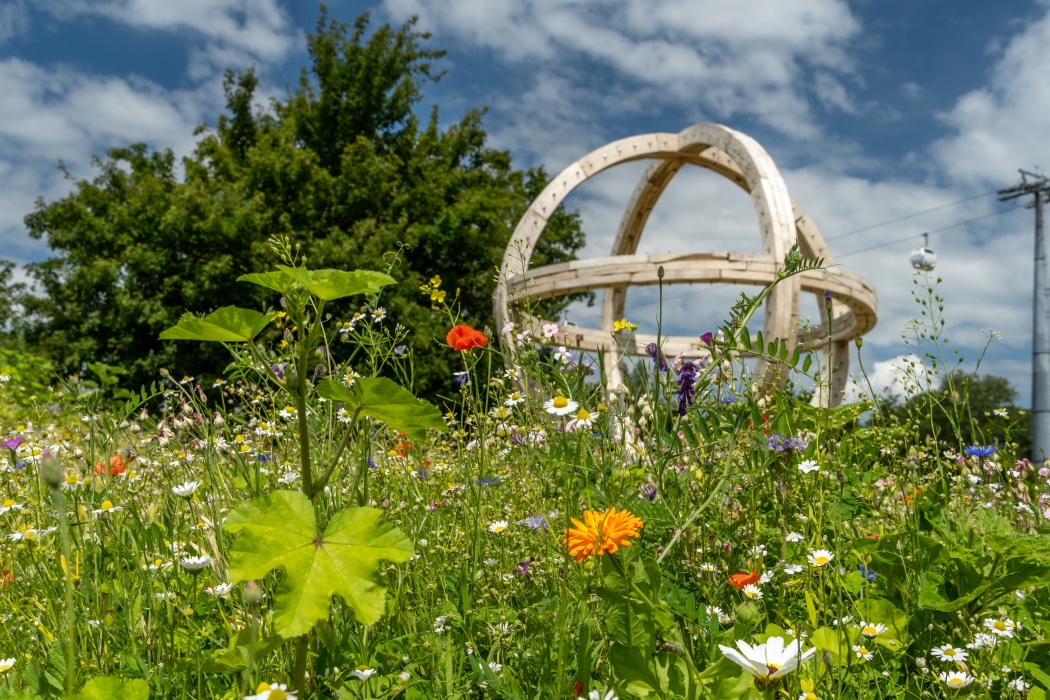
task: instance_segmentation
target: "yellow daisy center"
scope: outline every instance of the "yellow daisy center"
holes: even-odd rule
[[[996,630],[1001,631],[1006,631],[1007,627],[1004,621],[998,620],[993,625]]]
[[[107,499],[108,500],[104,500],[100,507],[101,510],[108,510],[113,509],[114,505],[111,501]]]
[[[584,421],[590,419],[590,413],[585,409],[580,409],[577,415],[577,420]]]
[[[816,565],[821,566],[825,564],[829,561],[828,557],[821,555],[815,557],[814,562],[815,560]]]
[[[557,396],[553,401],[553,405],[555,408],[562,409],[568,405],[568,401],[566,397],[562,396]]]
[[[6,499],[3,503],[3,507],[8,508],[16,504],[12,499]]]
[[[948,685],[952,687],[960,687],[965,685],[964,680],[960,678],[954,677],[947,681]]]
[[[947,648],[942,651],[943,655],[947,656],[952,657],[956,656],[957,653],[955,649],[951,648]]]
[[[767,675],[771,675],[775,673],[780,670],[781,666],[776,664],[767,663]]]

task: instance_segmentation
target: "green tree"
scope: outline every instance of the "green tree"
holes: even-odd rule
[[[193,155],[183,159],[181,177],[173,154],[137,144],[111,150],[94,179],[77,181],[73,194],[52,203],[40,201],[25,221],[31,236],[46,239],[56,256],[28,268],[44,296],[24,296],[26,336],[67,371],[79,371],[88,361],[125,366],[130,386],[153,381],[160,366],[184,374],[218,373],[227,361],[221,348],[188,348],[157,340],[158,332],[174,324],[185,310],[204,313],[226,304],[260,307],[265,295],[235,279],[241,274],[269,269],[273,261],[266,241],[271,235],[286,236],[299,245],[313,267],[386,269],[385,256],[404,245],[401,263],[391,271],[400,285],[382,301],[392,320],[412,330],[409,341],[417,359],[417,389],[429,395],[449,388],[452,358],[438,349],[449,325],[417,291],[433,274],[440,274],[468,324],[490,324],[495,271],[517,219],[548,181],[543,169],[515,170],[508,153],[487,147],[481,110],[472,110],[452,126],[441,128],[435,106],[425,121],[416,114],[426,83],[440,79],[431,64],[444,54],[423,46],[429,35],[416,31],[414,20],[397,29],[386,25],[371,30],[367,14],[350,25],[331,20],[322,6],[316,32],[308,37],[310,66],[303,69],[299,85],[264,114],[252,110],[258,80],[253,71],[226,74],[227,110],[212,132],[204,128]],[[552,219],[533,259],[535,265],[571,260],[584,241],[577,213],[560,210]],[[570,299],[550,303],[545,311],[555,315]],[[335,314],[353,311],[332,307]]]
[[[1007,442],[1017,443],[1017,454],[1022,456],[1030,453],[1030,420],[1015,407],[1017,393],[1006,378],[990,375],[971,376],[962,372],[955,372],[950,377],[943,377],[937,389],[919,394],[902,403],[888,405],[888,412],[902,420],[909,420],[918,426],[920,438],[936,436],[937,439],[950,445],[961,447],[974,444],[992,444],[1003,445]],[[995,412],[1003,409],[1007,412],[1005,418]]]

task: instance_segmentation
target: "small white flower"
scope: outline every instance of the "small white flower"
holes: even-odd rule
[[[15,665],[17,659],[13,658],[0,659],[0,673],[4,673],[12,669]],[[6,376],[6,374],[2,374],[0,377]],[[7,381],[7,379],[3,379],[3,381]]]
[[[760,588],[753,584],[748,584],[743,587],[742,591],[746,597],[752,600],[758,600],[763,598],[763,594]]]
[[[868,661],[872,660],[873,656],[873,652],[862,645],[853,645],[852,649],[858,658],[863,660]]]
[[[1008,411],[1004,408],[998,408],[991,411],[995,416],[1003,418],[1008,418]]]
[[[374,311],[372,313],[373,323],[377,324],[381,322],[386,316],[386,311],[384,307],[379,307]]]
[[[699,565],[700,570],[706,572],[713,572],[717,570],[716,566],[712,563],[708,562],[704,562]]]
[[[490,532],[497,533],[504,532],[502,531],[506,530],[509,524],[507,520],[498,520],[491,523],[488,528]]]
[[[813,566],[821,567],[827,564],[834,559],[834,554],[827,550],[821,549],[811,550],[807,557],[809,563]]]
[[[940,647],[936,647],[931,650],[931,654],[942,662],[955,662],[966,661],[969,653],[962,649],[956,648],[950,644],[946,644]]]
[[[719,644],[719,648],[726,657],[746,670],[757,678],[771,681],[789,673],[817,653],[816,647],[802,652],[798,640],[794,640],[785,646],[785,638],[771,635],[764,643],[753,646],[741,640],[736,641],[739,651]]]
[[[1024,692],[1031,688],[1030,684],[1025,681],[1023,677],[1018,677],[1006,684],[1008,689],[1018,692]]]
[[[765,545],[754,545],[749,551],[749,556],[753,558],[761,558],[765,556],[767,552],[767,549]]]
[[[182,558],[180,561],[181,566],[188,571],[192,573],[198,572],[209,566],[213,562],[212,558],[206,555],[201,555],[197,556],[191,556]]]
[[[793,575],[799,573],[805,569],[802,565],[794,564],[785,564],[783,568],[784,573],[789,575]]]
[[[1001,637],[1012,638],[1014,631],[1019,625],[1008,618],[998,619],[989,618],[984,620],[983,625],[994,634]]]
[[[289,700],[297,700],[297,692],[288,690],[287,684],[279,684],[277,683],[271,684],[262,681],[256,689],[256,695],[245,696],[244,700],[276,700],[280,699]]]
[[[957,690],[964,688],[973,683],[974,677],[965,672],[952,671],[954,672],[942,672],[939,676],[940,680],[950,688]]]
[[[548,413],[554,415],[562,416],[570,414],[574,412],[578,409],[578,403],[564,396],[560,395],[548,400],[544,404],[544,410]]]
[[[175,486],[171,489],[174,494],[182,498],[190,498],[200,486],[200,483],[194,480],[191,480]]]
[[[820,469],[820,465],[816,461],[812,460],[805,460],[798,465],[798,471],[807,474]]]
[[[796,532],[791,532],[786,535],[785,540],[790,543],[792,543],[804,541],[805,537],[801,534]]]
[[[357,667],[352,671],[352,675],[363,681],[367,680],[370,677],[376,672],[375,670],[367,667]]]
[[[226,598],[232,590],[234,584],[228,583],[221,583],[213,586],[207,586],[204,590],[206,594],[217,597]]]
[[[888,629],[883,623],[867,623],[861,620],[860,625],[860,630],[862,635],[870,639],[872,639],[888,630]]]

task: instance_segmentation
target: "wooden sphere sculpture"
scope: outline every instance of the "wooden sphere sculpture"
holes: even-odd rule
[[[788,251],[796,241],[803,256],[823,258],[830,271],[815,269],[783,280],[765,300],[763,338],[781,338],[792,352],[799,343],[804,351],[823,351],[821,384],[813,402],[829,407],[841,403],[848,377],[849,343],[875,326],[877,299],[873,286],[862,277],[837,266],[818,229],[792,199],[772,159],[754,139],[722,125],[695,124],[678,133],[645,134],[615,141],[584,156],[555,177],[526,211],[517,226],[501,262],[501,279],[494,305],[497,327],[503,329],[509,320],[537,335],[547,320],[530,316],[521,307],[524,302],[583,291],[604,289],[600,328],[570,328],[574,336],[581,336],[580,349],[605,353],[610,389],[622,382],[622,353],[642,355],[657,336],[638,333],[625,337],[623,348],[612,336],[614,322],[622,317],[629,285],[658,285],[658,268],[663,267],[665,284],[687,283],[767,285],[775,281]],[[638,244],[649,215],[671,180],[686,163],[706,168],[733,182],[750,194],[758,220],[763,253],[703,252],[636,254]],[[612,167],[641,159],[652,160],[627,204],[609,257],[573,261],[529,269],[529,261],[548,220],[569,193],[588,179]],[[819,309],[824,309],[824,292],[831,292],[831,321],[799,333],[799,306],[801,292],[816,294]],[[694,357],[708,354],[696,337],[666,336],[661,339],[663,353],[670,358],[682,353]],[[785,382],[787,374],[760,357],[754,376],[766,391]],[[509,364],[513,362],[513,330],[503,338]]]

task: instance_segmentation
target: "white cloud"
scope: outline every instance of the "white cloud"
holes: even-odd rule
[[[46,0],[39,6],[63,21],[78,16],[99,16],[143,30],[172,32],[188,31],[204,40],[205,46],[196,49],[192,57],[190,76],[199,79],[205,78],[217,70],[246,67],[253,62],[275,63],[285,59],[300,42],[304,33],[292,24],[290,19],[277,0]]]
[[[6,0],[4,4],[0,5],[0,44],[23,33],[28,29],[30,22],[29,12],[24,0]]]
[[[422,26],[490,51],[534,75],[568,76],[572,71],[587,70],[581,60],[614,72],[611,87],[603,76],[601,88],[657,88],[649,93],[650,105],[691,106],[700,98],[715,119],[729,119],[743,115],[754,117],[772,128],[796,138],[813,139],[821,132],[809,109],[811,97],[841,109],[850,103],[836,76],[852,70],[845,45],[861,28],[842,0],[757,1],[746,7],[715,1],[594,0],[567,5],[556,0],[527,0],[513,4],[480,0],[453,0],[439,4],[418,0],[384,0],[386,12],[399,19],[419,14]],[[810,89],[806,77],[810,66],[822,66],[819,90]]]
[[[1046,115],[1050,113],[1050,82],[1046,78],[1050,65],[1050,11],[1041,18],[1027,25],[1022,32],[1009,41],[993,68],[985,86],[965,94],[942,119],[955,133],[933,145],[933,153],[946,175],[960,182],[1002,187],[1016,178],[1018,168],[1050,167],[1050,142],[1046,137]]]

